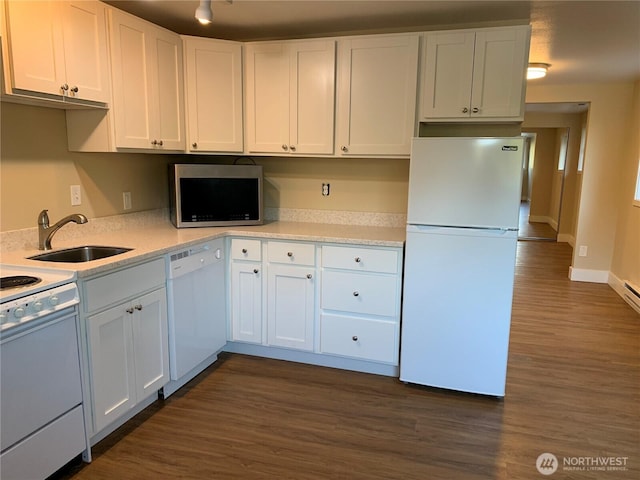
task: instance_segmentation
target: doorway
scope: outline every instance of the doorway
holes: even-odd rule
[[[569,128],[535,128],[528,131],[524,129],[522,134],[525,139],[525,158],[523,164],[522,192],[519,221],[519,238],[524,239],[530,239],[552,241],[557,241],[560,219],[569,134]]]

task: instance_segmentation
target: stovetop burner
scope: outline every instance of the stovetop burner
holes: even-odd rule
[[[21,287],[25,286],[34,285],[41,282],[42,279],[38,277],[22,275],[18,275],[16,276],[9,276],[0,278],[0,290]]]

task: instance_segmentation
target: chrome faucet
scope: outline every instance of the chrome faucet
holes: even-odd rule
[[[38,217],[39,250],[52,250],[51,241],[53,236],[61,227],[70,222],[81,224],[87,223],[88,219],[83,214],[73,214],[65,217],[50,227],[49,225],[48,210],[45,209],[41,211]]]

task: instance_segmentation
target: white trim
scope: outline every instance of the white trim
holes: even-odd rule
[[[557,242],[567,243],[573,247],[574,249],[575,247],[575,237],[571,234],[558,234],[557,237]]]
[[[570,280],[574,281],[578,281],[596,283],[603,283],[607,284],[609,279],[609,271],[605,270],[579,269],[570,266],[569,272],[569,276]]]

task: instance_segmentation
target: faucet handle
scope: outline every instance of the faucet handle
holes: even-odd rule
[[[43,209],[38,216],[38,224],[43,227],[47,228],[49,226],[48,209]]]

